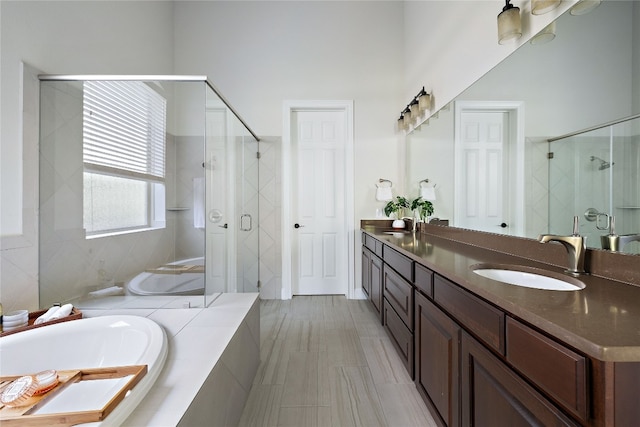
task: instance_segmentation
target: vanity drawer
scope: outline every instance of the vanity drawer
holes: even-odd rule
[[[414,370],[414,344],[413,335],[387,300],[385,299],[383,309],[383,324],[392,342],[396,348],[401,359],[411,378],[413,378]]]
[[[383,260],[395,270],[409,282],[413,282],[414,279],[413,274],[414,262],[410,259],[397,251],[385,245],[383,252]]]
[[[379,257],[382,258],[383,254],[383,243],[367,234],[363,234],[365,246],[369,249],[375,254]]]
[[[503,312],[476,297],[452,282],[436,274],[434,274],[434,300],[457,321],[477,337],[500,354],[504,355],[505,347],[504,339],[505,335],[505,316]]]
[[[413,286],[387,265],[383,266],[383,296],[394,309],[407,327],[412,331],[413,327],[414,294],[413,293]]]
[[[429,269],[421,265],[416,263],[414,272],[415,278],[414,283],[417,289],[422,293],[428,297],[433,298],[433,279],[434,273]]]
[[[587,359],[514,319],[507,317],[506,326],[506,353],[507,361],[516,369],[536,384],[575,416],[585,422],[588,418],[587,377]]]

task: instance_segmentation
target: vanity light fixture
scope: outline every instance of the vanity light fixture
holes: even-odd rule
[[[562,0],[531,0],[531,13],[534,15],[541,15],[551,11],[559,6]]]
[[[419,93],[418,92],[417,98],[419,106],[419,110],[422,112],[429,110],[431,107],[431,95],[425,91],[424,85],[422,89]]]
[[[520,9],[512,5],[510,0],[505,0],[505,6],[497,17],[498,31],[498,43],[502,45],[516,40],[522,36],[522,31],[520,15]]]
[[[399,132],[405,130],[404,123],[404,114],[402,113],[401,112],[400,116],[397,121],[397,131]]]
[[[420,92],[416,95],[401,113],[397,121],[397,127],[398,131],[404,130],[408,131],[411,125],[412,120],[416,122],[416,126],[419,125],[420,118],[424,112],[431,108],[431,98],[430,94],[426,92],[425,88],[423,87]]]
[[[405,130],[408,130],[410,126],[411,122],[412,115],[411,112],[409,105],[408,105],[403,112],[403,120],[405,128]]]
[[[421,112],[419,109],[419,103],[417,99],[418,98],[414,98],[412,102],[409,104],[410,112],[411,110],[411,115],[413,119],[417,119]]]
[[[537,34],[531,38],[530,42],[532,45],[543,44],[549,42],[555,38],[556,23],[555,21],[550,24],[544,28]]]
[[[575,4],[570,10],[570,14],[576,16],[586,14],[592,11],[596,8],[601,4],[601,0],[582,0]]]

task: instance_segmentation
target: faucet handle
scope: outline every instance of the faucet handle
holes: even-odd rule
[[[579,217],[576,215],[573,220],[573,236],[579,236]]]

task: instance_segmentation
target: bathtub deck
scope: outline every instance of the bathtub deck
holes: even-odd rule
[[[147,317],[164,327],[169,339],[169,351],[164,368],[152,389],[122,426],[157,426],[234,425],[238,423],[260,362],[260,314],[259,295],[255,293],[239,294],[220,294],[208,308],[140,308],[138,301],[134,308],[127,308],[127,304],[107,310],[98,307],[90,308],[84,306],[83,311],[86,317],[115,314],[131,314]],[[183,307],[182,302],[194,297],[183,297],[172,303],[177,307]],[[142,297],[154,299],[159,297]],[[199,301],[204,302],[201,295]]]

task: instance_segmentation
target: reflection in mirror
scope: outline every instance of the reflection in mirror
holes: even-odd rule
[[[550,140],[550,151],[554,156],[549,162],[549,180],[555,184],[549,198],[549,229],[551,233],[560,234],[564,227],[557,221],[572,212],[580,217],[582,224],[579,233],[587,237],[590,246],[627,253],[640,254],[640,179],[638,164],[640,157],[640,116],[630,120],[568,137]]]
[[[437,186],[434,216],[450,220],[452,225],[461,226],[461,213],[473,206],[471,213],[486,213],[491,219],[492,232],[534,238],[543,233],[571,234],[573,211],[550,210],[549,200],[570,198],[566,191],[587,196],[594,193],[593,189],[586,190],[576,185],[576,177],[565,171],[566,183],[559,182],[558,171],[550,176],[549,167],[555,160],[548,159],[550,148],[549,139],[640,113],[640,57],[636,54],[640,41],[640,1],[607,1],[588,15],[574,16],[566,13],[556,21],[556,37],[548,43],[524,45],[406,137],[406,187],[407,197],[418,195],[420,180],[427,178]],[[462,101],[469,112],[485,113],[489,102],[522,103],[520,122],[509,119],[497,128],[486,121],[462,120],[461,109]],[[637,156],[612,172],[622,182],[638,181],[639,153],[631,154],[627,149],[622,156]],[[624,213],[615,212],[619,235],[640,232],[640,218],[632,219],[631,209]],[[480,180],[477,176],[464,179],[477,185],[463,197],[456,190],[456,182],[460,185],[459,169],[487,171]],[[463,141],[473,146],[473,139],[483,134],[481,122],[485,124],[485,141],[481,150],[455,148]],[[590,161],[591,155],[609,161],[606,153],[586,152],[587,167],[598,168],[601,164],[598,160]],[[587,241],[588,246],[600,248],[600,238],[594,233]],[[594,225],[581,214],[581,233]],[[492,150],[496,140],[500,140],[502,152],[497,154]],[[640,198],[637,185],[634,190],[629,187],[626,191]],[[523,212],[520,225],[514,212],[517,208]],[[467,228],[487,230],[483,227],[463,224]],[[520,155],[522,160],[518,163],[514,152]],[[597,230],[601,234],[607,234],[610,230]],[[504,195],[504,203],[495,196]],[[629,132],[624,138],[632,139]],[[609,206],[605,212],[611,215]],[[630,243],[629,251],[635,250]]]

